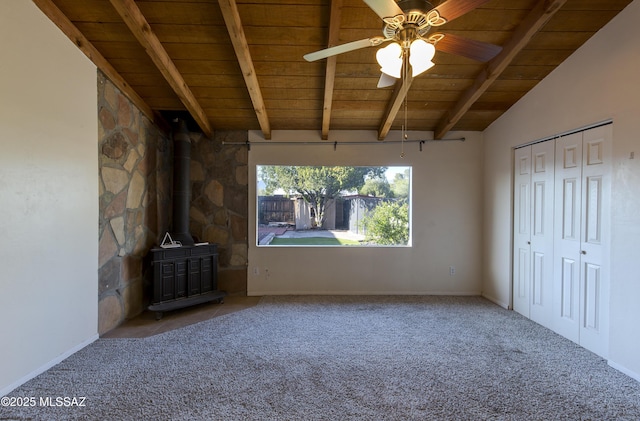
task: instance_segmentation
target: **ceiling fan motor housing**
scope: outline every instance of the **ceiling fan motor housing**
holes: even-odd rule
[[[398,24],[386,22],[383,28],[383,33],[386,39],[396,38],[403,28],[412,27],[416,29],[417,36],[424,36],[428,33],[431,27],[427,18],[428,13],[434,8],[432,4],[425,0],[402,0],[397,3],[404,13],[404,19],[399,26]]]
[[[431,3],[425,0],[400,0],[397,4],[405,13],[409,13],[411,11],[421,12],[421,13],[426,15],[426,14],[435,7]]]

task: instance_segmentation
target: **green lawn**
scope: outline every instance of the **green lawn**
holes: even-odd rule
[[[334,245],[338,246],[345,245],[359,245],[360,242],[353,240],[336,238],[320,237],[291,238],[282,238],[274,237],[270,243],[270,245],[309,245],[318,246],[329,245],[333,246]]]

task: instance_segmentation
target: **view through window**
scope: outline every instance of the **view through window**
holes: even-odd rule
[[[265,246],[410,246],[411,182],[411,166],[305,166],[257,165],[257,245]]]

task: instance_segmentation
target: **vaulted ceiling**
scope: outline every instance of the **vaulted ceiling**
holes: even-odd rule
[[[436,139],[443,138],[451,130],[484,130],[625,7],[632,0],[491,0],[438,28],[441,32],[500,46],[502,51],[485,63],[439,50],[433,60],[435,66],[416,78],[407,77],[386,88],[377,88],[380,70],[375,58],[377,47],[364,48],[314,62],[304,61],[303,55],[332,46],[382,35],[382,22],[379,16],[362,0],[32,0],[149,118],[158,119],[173,113],[188,113],[208,137],[216,130],[259,130],[269,140],[273,130],[313,130],[330,140],[332,130],[375,130],[382,141],[390,130],[401,129],[433,131]],[[435,6],[444,2],[432,1]]]

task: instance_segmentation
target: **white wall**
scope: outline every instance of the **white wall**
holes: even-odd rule
[[[610,364],[640,380],[640,272],[637,267],[640,260],[640,106],[640,0],[635,0],[622,12],[533,90],[484,132],[485,183],[483,291],[485,295],[504,305],[510,303],[511,261],[511,190],[512,148],[518,145],[609,119],[613,119],[613,190],[611,262]],[[634,151],[635,159],[629,158]]]
[[[330,132],[330,141],[324,141],[325,145],[260,145],[260,134],[250,132],[251,148],[249,154],[249,220],[248,293],[252,295],[273,294],[479,294],[481,266],[479,251],[481,244],[481,212],[482,206],[481,183],[482,165],[481,158],[482,144],[480,132],[449,133],[448,138],[466,138],[466,142],[425,143],[421,153],[417,143],[405,144],[405,158],[400,158],[401,148],[400,143],[376,142],[376,132]],[[365,248],[335,247],[255,247],[256,189],[255,182],[256,166],[267,164],[322,165],[409,165],[413,167],[412,220],[413,247],[387,247]],[[274,132],[270,143],[288,140],[320,142],[318,132]],[[369,141],[375,144],[349,145],[338,144],[336,152],[332,144],[336,141]],[[433,133],[410,133],[409,139],[431,139]],[[449,276],[449,265],[456,266],[455,276]],[[390,133],[389,141],[400,139],[397,133]]]
[[[0,177],[0,319],[2,323],[0,339],[0,397],[6,393],[97,338],[98,181],[96,68],[29,0],[1,0],[0,7]]]

